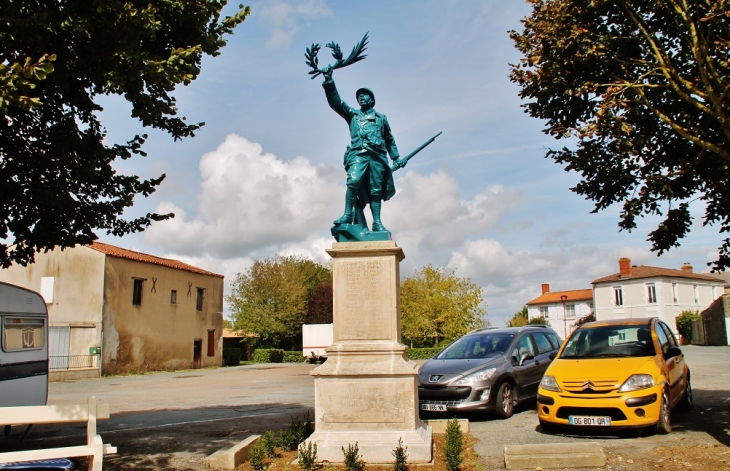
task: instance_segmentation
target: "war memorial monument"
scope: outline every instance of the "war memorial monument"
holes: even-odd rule
[[[407,451],[409,463],[430,462],[432,458],[432,428],[418,418],[417,364],[407,358],[400,332],[400,261],[404,259],[404,252],[391,238],[381,219],[381,204],[396,194],[392,172],[405,166],[409,159],[433,141],[438,134],[404,158],[400,156],[386,116],[374,110],[375,93],[367,88],[360,88],[354,94],[360,109],[352,108],[341,98],[332,77],[333,71],[363,60],[368,38],[366,34],[345,59],[338,44],[327,44],[337,62],[319,69],[317,55],[320,46],[314,43],[305,54],[312,78],[322,75],[324,92],[329,106],[348,123],[351,139],[344,156],[347,183],[344,214],[334,222],[331,231],[336,241],[327,252],[333,259],[334,323],[333,345],[328,348],[328,360],[311,372],[315,379],[315,431],[307,440],[316,444],[318,461],[343,462],[343,449],[357,443],[363,459],[369,463],[385,463],[394,461],[393,452],[400,440]],[[370,209],[372,223],[369,229],[365,216],[365,207]]]

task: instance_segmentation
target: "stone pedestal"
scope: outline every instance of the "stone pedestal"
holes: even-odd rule
[[[328,358],[325,363],[311,372],[315,379],[315,431],[308,440],[317,444],[318,461],[343,462],[343,449],[358,442],[359,451],[366,463],[385,463],[394,461],[392,452],[398,445],[399,438],[407,449],[409,463],[430,462],[432,458],[432,429],[418,418],[417,365],[405,357],[406,347],[400,343],[399,263],[404,257],[403,251],[392,241],[334,243],[332,249],[327,251],[333,259],[334,295],[334,344],[327,350]]]

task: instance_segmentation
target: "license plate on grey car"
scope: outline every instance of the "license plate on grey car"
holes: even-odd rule
[[[440,411],[444,412],[447,411],[446,405],[438,404],[421,404],[421,410],[428,411]]]

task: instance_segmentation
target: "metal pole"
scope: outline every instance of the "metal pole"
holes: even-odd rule
[[[560,299],[563,305],[564,311],[564,318],[563,316],[564,324],[564,339],[567,338],[567,319],[566,321],[567,314],[566,305],[567,297],[566,295],[562,295]]]

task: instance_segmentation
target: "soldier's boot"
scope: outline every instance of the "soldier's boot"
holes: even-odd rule
[[[354,213],[354,225],[358,225],[367,230],[367,222],[364,213],[364,206],[366,205],[358,201],[355,206]]]
[[[373,218],[372,231],[388,231],[383,225],[381,221],[381,207],[382,201],[378,199],[372,199],[370,203],[371,210]]]
[[[342,217],[341,217],[332,223],[336,225],[345,224],[352,224],[354,217],[354,209],[356,202],[356,195],[354,190],[348,187],[346,191],[345,200],[345,211]]]

